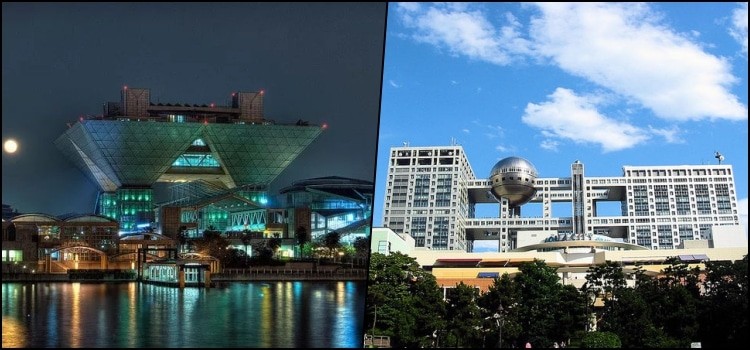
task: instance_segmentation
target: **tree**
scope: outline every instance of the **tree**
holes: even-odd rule
[[[299,247],[300,251],[304,256],[304,246],[309,240],[307,229],[303,226],[298,226],[295,230],[295,234],[296,242]]]
[[[625,274],[618,263],[611,261],[607,261],[603,264],[597,265],[589,268],[586,280],[585,286],[587,290],[595,292],[597,296],[606,299],[616,298],[617,292],[625,288],[626,286]]]
[[[341,235],[336,231],[332,231],[325,234],[323,238],[323,242],[324,246],[328,249],[329,257],[333,258],[335,250],[340,247],[340,241]]]
[[[741,260],[732,262],[724,261],[712,261],[706,263],[706,278],[703,285],[706,291],[701,309],[700,324],[700,338],[704,347],[744,347],[748,342],[748,321],[747,317],[748,307],[748,260],[747,255]]]
[[[562,286],[559,282],[559,278],[555,268],[546,265],[543,261],[536,259],[532,262],[522,263],[519,267],[519,273],[514,277],[514,281],[517,285],[521,300],[518,306],[518,316],[522,331],[519,343],[524,343],[528,341],[539,346],[547,347],[555,341],[554,336],[551,331],[558,326],[556,319],[559,308],[559,299]]]
[[[554,310],[555,318],[558,322],[557,326],[550,330],[550,334],[554,341],[561,342],[575,337],[587,329],[587,325],[589,321],[589,313],[591,309],[587,308],[589,301],[588,296],[571,285],[563,285],[559,292],[558,303],[558,307]]]
[[[583,336],[581,343],[581,348],[620,348],[622,344],[621,343],[619,338],[616,334],[609,332],[590,332]]]
[[[699,293],[695,292],[696,286],[689,286],[683,283],[694,278],[680,272],[681,278],[671,274],[675,271],[687,271],[686,268],[671,269],[669,267],[664,270],[666,276],[657,279],[653,278],[639,281],[635,288],[635,292],[640,296],[649,307],[649,318],[654,327],[662,333],[656,335],[657,339],[646,340],[660,344],[674,344],[678,347],[689,347],[691,342],[695,340],[699,327],[698,319]]]
[[[447,298],[447,305],[446,318],[448,322],[447,327],[449,334],[453,341],[443,345],[452,345],[456,347],[479,347],[481,343],[482,316],[479,308],[476,303],[478,292],[476,288],[467,285],[461,282],[454,288],[449,290]]]
[[[486,320],[485,327],[490,330],[486,340],[485,345],[490,344],[504,344],[515,343],[521,338],[522,328],[519,322],[518,312],[522,297],[518,286],[507,273],[498,278],[495,278],[493,283],[489,288],[487,292],[481,295],[477,302],[483,312],[483,315]],[[502,334],[503,341],[501,343],[498,338]],[[502,330],[497,328],[502,326]]]
[[[205,230],[202,237],[194,241],[197,253],[213,256],[223,262],[227,256],[228,252],[229,242],[225,238],[221,237],[221,234],[217,231]]]
[[[237,249],[233,249],[229,248],[231,249],[227,249],[222,261],[222,265],[229,268],[243,268],[247,266],[247,254],[243,250]]]
[[[600,320],[597,324],[597,330],[602,331],[608,331],[617,334],[625,348],[634,347],[643,347],[644,340],[653,334],[654,327],[649,317],[649,305],[632,289],[624,289],[618,294],[617,307],[613,307],[613,301],[610,299],[605,301],[603,309],[605,309]]]
[[[281,247],[282,241],[280,238],[270,238],[272,239],[268,239],[266,243],[266,247],[272,252],[272,256],[275,255],[279,248]]]
[[[312,242],[306,242],[302,247],[301,251],[303,256],[307,256],[308,257],[313,256],[316,250],[317,246],[317,244]]]
[[[590,289],[592,284],[604,301],[604,305],[600,311],[600,319],[597,330],[611,332],[618,336],[623,347],[684,347],[688,345],[691,334],[695,332],[695,309],[688,289],[672,276],[667,276],[660,281],[645,275],[641,269],[636,271],[636,288],[625,287],[625,274],[616,263],[608,262],[591,269],[584,289]]]
[[[379,253],[372,253],[370,264],[366,316],[367,324],[365,329],[378,335],[390,336],[392,347],[422,347],[432,345],[435,339],[432,335],[441,333],[445,328],[445,304],[442,299],[442,293],[436,282],[435,277],[421,269],[415,259],[399,253],[394,253],[387,256]]]

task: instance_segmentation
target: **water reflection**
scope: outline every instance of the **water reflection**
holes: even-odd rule
[[[365,284],[360,282],[272,282],[268,283],[233,283],[210,289],[189,288],[181,289],[133,283],[113,284],[47,283],[29,284],[7,283],[2,284],[3,347],[267,347],[361,347],[362,324],[365,298]]]
[[[3,316],[2,319],[2,348],[17,347],[27,347],[29,335],[25,325],[20,321],[14,318]]]

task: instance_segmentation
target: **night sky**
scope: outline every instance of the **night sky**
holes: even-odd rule
[[[12,155],[2,154],[2,203],[10,205],[22,212],[40,212],[55,215],[66,213],[93,213],[98,188],[52,144],[78,116],[100,114],[105,101],[119,101],[121,86],[150,88],[152,102],[227,105],[231,92],[265,90],[265,117],[280,123],[293,122],[302,119],[314,124],[328,123],[328,129],[285,170],[270,187],[272,191],[290,185],[292,181],[321,176],[342,176],[373,181],[374,177],[386,8],[385,3],[331,4],[261,4],[209,3],[153,4],[142,3],[70,4],[2,3],[2,139],[15,138],[19,143],[19,151]]]

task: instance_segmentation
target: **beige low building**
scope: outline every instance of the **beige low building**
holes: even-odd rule
[[[414,257],[421,267],[429,271],[435,276],[439,285],[445,289],[452,288],[461,281],[486,291],[493,282],[495,277],[517,273],[519,264],[537,259],[545,261],[549,266],[556,267],[562,282],[579,288],[583,285],[587,271],[590,267],[610,261],[619,262],[626,272],[632,272],[640,265],[648,274],[657,275],[666,267],[665,261],[672,256],[691,265],[702,267],[706,261],[732,261],[742,259],[747,253],[747,241],[730,240],[722,238],[723,234],[737,234],[733,232],[715,232],[714,236],[720,238],[715,242],[722,244],[715,247],[712,241],[691,241],[687,248],[667,250],[653,250],[627,243],[603,241],[562,241],[542,243],[521,248],[524,251],[472,253],[454,250],[433,250],[414,247],[411,237],[399,235],[387,228],[373,228],[372,251],[383,253],[398,252]],[[391,250],[375,249],[384,245],[379,242],[390,242]],[[632,278],[628,283],[635,283]]]

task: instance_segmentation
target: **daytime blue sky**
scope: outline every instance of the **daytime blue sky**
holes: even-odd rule
[[[509,156],[521,156],[533,162],[541,177],[570,177],[570,164],[577,159],[583,162],[588,176],[622,176],[622,165],[656,165],[717,164],[714,153],[719,150],[733,167],[742,221],[747,222],[748,174],[748,74],[747,3],[612,3],[538,4],[488,3],[472,4],[390,3],[388,18],[378,152],[374,226],[382,226],[385,179],[389,149],[407,142],[412,146],[450,145],[452,139],[463,146],[477,177],[486,178],[495,162]],[[491,216],[479,209],[478,216]]]

